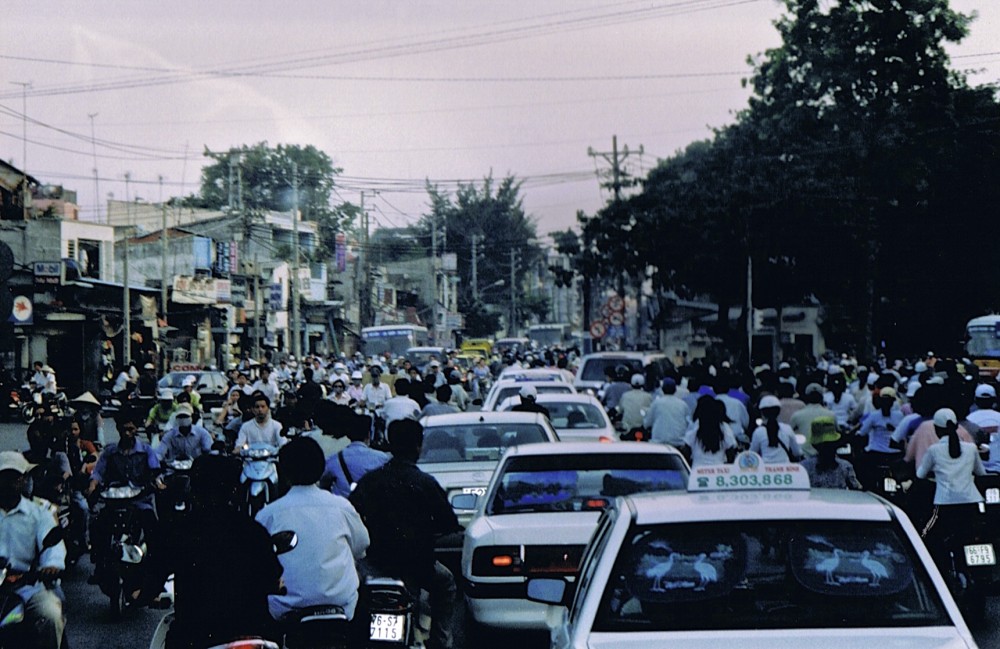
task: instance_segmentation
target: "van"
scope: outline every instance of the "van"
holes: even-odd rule
[[[596,395],[605,382],[606,378],[605,368],[615,368],[622,365],[629,369],[629,374],[642,373],[647,366],[653,366],[651,379],[658,381],[673,370],[673,365],[666,354],[658,352],[626,351],[616,351],[612,352],[600,352],[586,355],[582,358],[575,375],[573,384],[579,393],[589,392]],[[647,372],[647,379],[651,378]]]

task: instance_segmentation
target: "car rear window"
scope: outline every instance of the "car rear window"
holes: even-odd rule
[[[547,402],[542,405],[549,410],[549,419],[555,429],[571,429],[578,430],[603,428],[609,424],[604,411],[594,404],[583,403]]]
[[[580,372],[580,379],[587,381],[604,381],[606,378],[605,370],[608,368],[616,368],[623,365],[629,368],[629,373],[642,372],[643,366],[641,359],[615,358],[594,358],[586,361]]]
[[[623,543],[606,587],[594,626],[595,631],[660,631],[896,627],[950,624],[941,601],[908,540],[894,524],[847,521],[741,521],[737,523],[711,523],[634,526]]]
[[[554,385],[536,386],[537,393],[542,394],[571,394],[575,391],[569,384],[564,385]],[[495,403],[498,404],[502,403],[505,399],[519,395],[520,390],[522,386],[517,385],[501,388],[498,393]]]
[[[545,431],[540,425],[533,423],[503,423],[487,424],[481,424],[458,426],[437,426],[425,428],[423,445],[418,464],[454,462],[497,461],[506,449],[511,446],[550,441]]]
[[[510,458],[501,469],[502,473],[488,507],[487,514],[494,515],[529,512],[574,511],[601,509],[609,505],[615,497],[641,492],[686,489],[688,471],[680,456],[664,454],[588,454],[561,454]]]

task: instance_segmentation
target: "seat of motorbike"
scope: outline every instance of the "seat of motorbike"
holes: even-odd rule
[[[322,621],[349,620],[343,607],[332,605],[320,605],[303,609],[298,612],[297,619],[299,623],[304,623]]]

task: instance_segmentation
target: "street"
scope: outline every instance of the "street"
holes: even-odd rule
[[[113,621],[109,612],[109,603],[96,586],[87,585],[86,580],[93,568],[85,557],[77,566],[67,571],[63,581],[66,594],[67,635],[71,649],[145,649],[165,611],[146,609],[129,610],[122,621]],[[1000,597],[994,596],[989,599],[985,625],[971,629],[980,647],[1000,647]],[[517,646],[526,649],[540,649],[547,646],[548,637],[545,633],[502,633],[489,633],[485,643],[476,646]],[[26,445],[24,434],[26,426],[22,424],[2,423],[0,427],[0,450],[20,450]],[[464,606],[459,606],[456,612],[455,627],[457,631],[455,647],[467,648],[463,631],[465,615]],[[338,442],[324,437],[321,441],[327,453],[333,452]],[[117,438],[113,425],[109,423],[105,428],[107,440],[111,441]]]

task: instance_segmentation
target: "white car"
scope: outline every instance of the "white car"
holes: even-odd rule
[[[549,419],[562,441],[594,441],[609,442],[618,441],[620,437],[601,402],[591,394],[568,394],[549,393],[538,395],[535,402],[549,410]],[[508,410],[519,402],[519,397],[515,396],[504,400],[498,408],[499,412]]]
[[[522,412],[471,412],[428,416],[421,420],[424,430],[423,446],[418,462],[419,468],[434,477],[446,492],[450,503],[459,494],[483,494],[502,455],[509,447],[544,442],[558,441],[558,435],[543,414]],[[456,566],[461,541],[444,539],[437,547],[439,558]],[[465,508],[455,507],[455,512],[461,525],[467,526],[473,515],[473,506]]]
[[[578,392],[590,392],[596,396],[606,381],[605,369],[609,368],[626,367],[629,375],[636,373],[642,373],[647,366],[654,366],[654,378],[658,380],[674,367],[672,363],[662,352],[618,351],[614,352],[601,352],[585,355],[580,361],[573,383]]]
[[[574,578],[582,553],[595,528],[601,512],[619,496],[644,491],[686,488],[689,470],[681,453],[664,445],[633,442],[610,445],[592,441],[537,444],[513,448],[505,453],[484,496],[478,498],[475,516],[467,527],[462,552],[462,573],[469,613],[475,624],[502,628],[545,629],[545,605],[527,601],[526,579],[545,575]]]
[[[496,380],[543,381],[561,381],[570,382],[573,380],[567,377],[567,373],[559,369],[533,368],[522,368],[511,366],[502,370]]]
[[[901,510],[884,500],[863,492],[810,488],[802,465],[764,465],[758,456],[750,452],[739,455],[735,464],[692,469],[688,492],[634,495],[623,498],[604,514],[586,551],[576,584],[553,578],[531,579],[526,590],[532,601],[548,603],[552,648],[639,647],[647,648],[683,646],[688,649],[729,646],[752,649],[805,647],[846,649],[880,647],[971,648],[976,646],[953,598],[913,525]]]
[[[494,410],[507,398],[518,395],[522,387],[526,384],[533,385],[539,395],[547,393],[576,394],[575,388],[569,383],[561,380],[557,381],[547,381],[506,379],[495,382],[483,403],[482,410]]]

